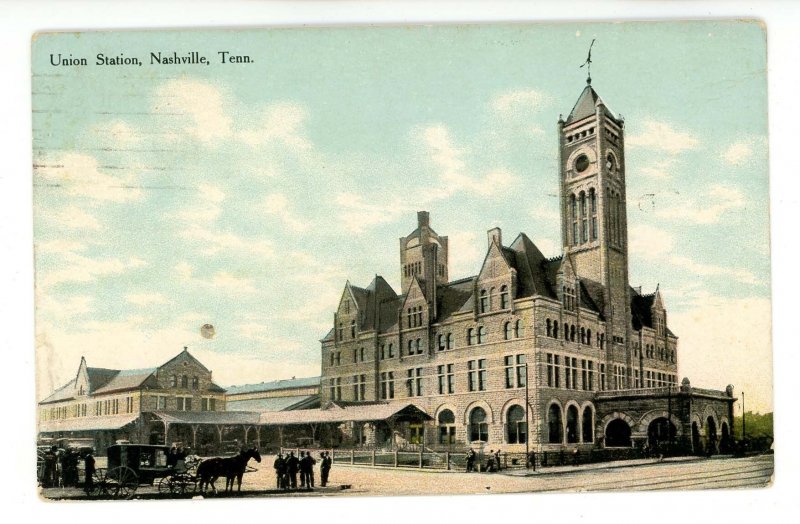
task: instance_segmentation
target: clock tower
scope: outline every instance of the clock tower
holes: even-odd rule
[[[561,214],[561,234],[564,257],[569,258],[579,278],[601,284],[604,290],[603,304],[598,304],[606,321],[606,356],[608,364],[626,365],[630,377],[631,359],[629,339],[631,326],[630,297],[628,278],[628,246],[626,206],[624,139],[624,120],[613,115],[587,79],[587,84],[566,120],[559,118],[559,158]]]

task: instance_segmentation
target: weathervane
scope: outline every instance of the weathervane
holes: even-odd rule
[[[593,39],[590,45],[587,58],[585,62],[580,66],[582,68],[588,65],[587,70],[588,74],[587,79],[587,84],[591,84],[591,62],[592,64],[591,56],[591,52],[595,39]]]

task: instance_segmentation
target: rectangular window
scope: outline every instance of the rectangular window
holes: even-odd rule
[[[553,354],[548,353],[546,357],[547,361],[547,387],[554,387],[554,377]]]
[[[354,400],[359,401],[364,401],[365,399],[366,375],[362,374],[353,376],[353,394]]]
[[[594,391],[594,362],[590,360],[589,362],[588,360],[588,390],[593,391]]]
[[[480,359],[477,361],[478,365],[478,391],[484,391],[486,387],[487,380],[486,359]]]
[[[560,355],[554,355],[554,388],[560,388],[561,369],[560,368]]]
[[[577,358],[571,358],[572,386],[573,389],[578,389],[578,367]]]
[[[342,394],[341,377],[339,377],[335,379],[336,384],[335,391],[335,396],[336,400],[342,400]]]
[[[422,396],[422,368],[412,368],[407,371],[407,396],[411,397],[416,396]]]
[[[513,356],[505,356],[504,359],[505,385],[506,388],[513,388],[515,384],[514,377],[514,363]]]
[[[185,400],[185,411],[191,411],[192,409],[192,399],[191,397],[187,397]]]
[[[216,399],[214,398],[210,398],[209,401],[209,411],[216,411]]]
[[[184,409],[184,398],[182,397],[178,397],[176,398],[177,404],[177,410],[179,411],[183,411]]]
[[[602,392],[606,390],[606,371],[604,362],[599,364],[600,381],[599,388]]]
[[[582,388],[584,390],[589,390],[588,378],[588,374],[587,361],[584,359],[581,360]]]
[[[383,371],[380,375],[380,397],[383,401],[387,399],[387,394],[388,390],[387,385],[387,373]]]
[[[516,369],[517,387],[525,387],[527,383],[527,362],[525,354],[520,354],[516,356]]]
[[[341,351],[337,351],[336,354],[336,364],[338,367],[341,363]]]
[[[452,394],[455,392],[454,383],[455,385],[454,374],[454,364],[447,364],[446,370],[447,372],[447,390],[448,394]]]
[[[388,358],[392,358],[395,356],[394,353],[394,348],[392,343],[391,342],[388,346]]]
[[[570,357],[564,356],[565,372],[565,389],[572,389],[571,373],[571,369],[570,362],[571,362]]]
[[[382,344],[380,347],[380,351],[379,356],[380,360],[384,360],[385,358],[385,344]]]
[[[468,391],[475,391],[476,389],[477,380],[476,361],[472,360],[473,361],[468,361]]]
[[[440,395],[445,393],[446,376],[445,375],[445,365],[438,365],[437,368],[438,392]]]
[[[523,354],[504,356],[505,386],[507,388],[514,388],[525,387],[526,381],[526,356]]]
[[[202,398],[201,401],[201,411],[206,412],[204,411],[208,411],[208,399],[206,398]]]
[[[333,366],[335,361],[335,352],[331,352],[330,357],[330,366]]]

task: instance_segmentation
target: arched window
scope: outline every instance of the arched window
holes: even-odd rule
[[[508,444],[522,444],[526,442],[527,432],[527,427],[525,419],[525,413],[523,407],[518,405],[514,405],[507,411],[506,438]]]
[[[569,341],[569,329],[570,325],[565,323],[564,326],[564,339],[565,341]]]
[[[192,389],[198,389],[199,385],[199,380],[197,376],[194,376],[192,379]]]
[[[552,322],[549,318],[547,319],[546,320],[546,335],[547,337],[551,337],[552,335]]]
[[[571,325],[570,330],[570,341],[574,342],[575,341],[576,333],[576,327],[575,325]]]
[[[559,325],[558,321],[554,321],[553,324],[553,335],[552,333],[553,338],[558,338],[559,334]]]
[[[182,375],[181,378],[181,387],[185,389],[188,388],[188,379],[187,375]]]
[[[510,321],[506,321],[503,326],[504,338],[504,340],[509,340],[511,337],[511,325]]]
[[[421,340],[422,339],[417,338],[415,341],[415,347],[417,355],[422,353]]]
[[[486,313],[488,309],[488,303],[489,305],[487,292],[485,289],[480,291],[480,313]]]
[[[576,198],[574,194],[570,198],[570,214],[572,221],[572,244],[577,245],[579,240],[578,231],[577,208]]]
[[[597,218],[597,214],[596,193],[593,187],[590,191],[590,200],[591,222],[591,241],[597,240],[598,234]]]
[[[439,444],[446,445],[450,445],[455,443],[455,417],[452,411],[448,409],[444,409],[438,416],[439,436]]]
[[[173,374],[170,378],[170,386],[173,387],[177,387],[177,376]]]
[[[580,330],[580,341],[582,344],[586,344],[586,333],[585,328],[581,327]]]
[[[567,425],[566,429],[567,433],[567,443],[577,443],[579,439],[578,426],[578,407],[572,405],[567,408]]]
[[[340,321],[338,329],[338,340],[341,341],[343,340],[343,325]]]
[[[413,349],[413,340],[409,339],[407,345],[407,354],[410,355],[414,354]]]
[[[581,243],[584,243],[588,241],[587,213],[587,209],[586,194],[582,191],[580,194],[580,206],[581,228]]]
[[[352,319],[350,328],[351,332],[351,338],[355,338],[356,334],[356,324],[354,319],[353,321]]]
[[[453,349],[454,345],[453,341],[453,337],[452,333],[448,333],[446,339],[447,349]]]
[[[488,442],[488,425],[486,412],[481,407],[476,407],[471,411],[469,420],[470,420],[469,432],[470,434],[470,441],[473,442],[479,441]]]
[[[548,443],[559,444],[563,442],[563,436],[561,408],[556,404],[551,404],[548,411],[548,426],[549,432],[548,439]]]
[[[437,345],[438,351],[442,351],[445,350],[445,337],[442,333],[437,336]]]
[[[474,344],[474,329],[472,328],[468,328],[467,332],[466,341],[468,346],[470,346]]]
[[[522,321],[519,319],[515,321],[514,330],[514,337],[517,338],[524,336],[523,329]]]
[[[593,414],[592,409],[588,406],[584,408],[582,419],[582,441],[585,443],[593,442],[594,429]]]
[[[477,332],[477,342],[478,344],[482,344],[486,342],[486,331],[484,326],[479,326]]]
[[[502,309],[506,309],[509,307],[508,300],[508,290],[506,285],[503,285],[500,289],[500,308]]]
[[[592,333],[590,329],[587,329],[586,344],[591,346],[593,341],[592,340]]]

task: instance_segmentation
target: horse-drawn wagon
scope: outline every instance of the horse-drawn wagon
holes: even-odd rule
[[[170,447],[162,445],[148,445],[124,443],[110,446],[107,450],[108,468],[94,470],[92,489],[90,495],[118,498],[131,498],[141,484],[157,485],[159,493],[192,493],[196,485],[195,469],[198,461],[188,457],[179,464],[173,464],[169,457]]]

